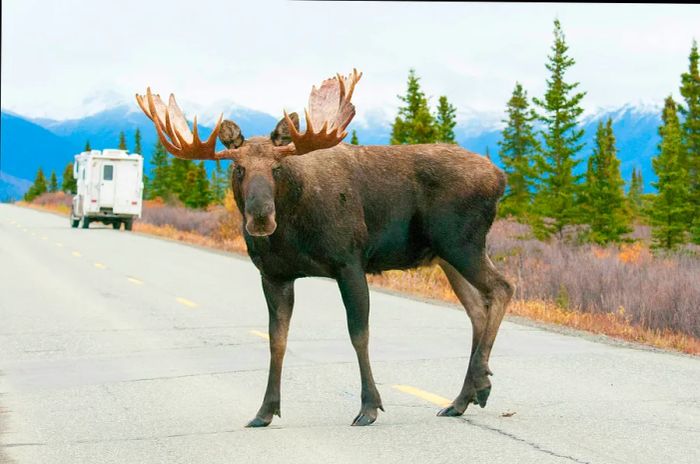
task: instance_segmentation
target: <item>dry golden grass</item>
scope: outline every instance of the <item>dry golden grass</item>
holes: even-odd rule
[[[647,329],[630,323],[623,310],[604,314],[590,313],[559,308],[555,304],[535,301],[514,301],[509,308],[509,313],[535,320],[569,327],[594,333],[665,349],[674,350],[696,355],[700,355],[700,340],[691,336],[669,330],[664,331]]]
[[[432,266],[402,271],[386,271],[379,275],[368,275],[368,281],[374,286],[389,289],[422,297],[440,300],[455,303],[459,302],[452,290],[443,271],[436,265]]]
[[[559,325],[664,349],[673,350],[700,356],[700,339],[673,330],[654,330],[631,324],[623,309],[619,307],[615,312],[603,313],[583,312],[568,308],[563,308],[552,302],[515,300],[509,305],[508,313],[541,322]],[[454,303],[458,302],[443,272],[438,266],[434,265],[405,271],[387,271],[380,275],[371,275],[367,277],[372,286],[396,291],[407,294]],[[185,232],[168,225],[158,226],[142,222],[134,222],[134,231],[201,246],[243,254],[247,253],[245,243],[240,235],[229,231],[240,229],[240,220],[235,213],[224,220],[218,233],[211,237],[191,232]],[[619,261],[627,263],[639,263],[652,258],[647,248],[637,243],[622,246],[616,256]],[[34,209],[53,212],[67,215],[70,209],[64,205],[40,205],[23,202],[17,202],[22,206]],[[604,259],[610,256],[611,250],[593,248],[592,253],[598,258]],[[231,211],[235,208],[232,198],[227,198],[225,204],[227,210]],[[152,202],[149,207],[159,207],[159,202]]]
[[[196,245],[242,254],[246,254],[246,246],[243,238],[239,236],[231,239],[223,240],[205,236],[197,233],[180,231],[168,225],[164,226],[158,226],[146,223],[139,222],[135,222],[132,230],[142,233],[152,235]]]
[[[616,311],[602,314],[585,312],[562,308],[553,303],[538,301],[529,301],[515,300],[508,306],[508,313],[541,322],[565,326],[576,329],[661,348],[684,352],[689,354],[700,355],[700,340],[685,334],[669,330],[660,331],[647,329],[630,323],[622,308]],[[457,303],[459,303],[441,269],[437,265],[405,271],[389,271],[379,275],[368,276],[372,285],[422,297]]]
[[[15,203],[17,205],[37,210],[46,211],[61,214],[67,216],[70,214],[70,207],[62,204],[46,205],[41,205],[33,203],[28,203],[24,201],[20,201]]]

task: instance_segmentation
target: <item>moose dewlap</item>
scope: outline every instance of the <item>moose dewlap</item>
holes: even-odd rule
[[[505,187],[505,175],[486,158],[450,144],[383,146],[358,146],[341,143],[356,110],[350,99],[362,74],[355,70],[347,77],[339,75],[312,89],[305,114],[306,130],[301,133],[297,113],[285,114],[269,136],[246,139],[235,122],[220,119],[207,141],[199,139],[196,116],[192,131],[172,94],[167,105],[148,89],[146,95],[136,95],[137,103],[154,124],[160,140],[172,155],[186,159],[233,159],[231,184],[243,220],[243,233],[250,258],[259,270],[268,307],[271,362],[267,387],[261,407],[249,427],[267,426],[280,411],[280,376],[294,300],[294,280],[314,275],[336,279],[346,310],[350,338],[358,357],[361,379],[361,408],[352,425],[369,425],[375,421],[382,402],[374,382],[368,354],[369,296],[366,275],[392,269],[407,269],[435,261],[440,264],[474,326],[470,361],[462,388],[453,403],[437,413],[442,416],[461,416],[471,402],[485,407],[491,388],[488,359],[513,288],[495,268],[485,252],[485,239]],[[227,149],[215,153],[217,135]]]

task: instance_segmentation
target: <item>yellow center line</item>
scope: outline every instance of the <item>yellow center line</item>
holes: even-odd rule
[[[36,233],[32,232],[31,234],[32,236],[36,236]]]
[[[138,285],[143,285],[143,281],[140,280],[132,277],[127,277],[127,280],[132,283]]]
[[[54,244],[58,247],[63,247],[63,244],[59,242],[57,242]]]
[[[48,237],[44,236],[42,236],[41,239],[44,240],[48,240]]]
[[[429,402],[442,407],[446,407],[450,405],[451,401],[446,398],[440,396],[408,385],[393,385],[392,387],[397,390],[412,395]]]
[[[260,331],[254,330],[250,330],[250,333],[253,335],[257,336],[266,340],[269,340],[269,335],[266,333]]]
[[[73,251],[72,254],[73,256],[77,257],[81,257],[81,253],[77,251]]]
[[[106,269],[106,265],[103,264],[95,261],[94,266],[95,267],[99,269]]]
[[[177,297],[176,300],[179,303],[185,306],[192,308],[197,308],[198,304],[192,301],[182,297]]]

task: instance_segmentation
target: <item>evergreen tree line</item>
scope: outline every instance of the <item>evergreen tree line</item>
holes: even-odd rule
[[[456,124],[456,109],[448,100],[446,96],[439,96],[438,103],[435,113],[430,111],[428,99],[420,87],[419,78],[416,74],[414,69],[409,70],[408,83],[406,95],[397,97],[405,104],[398,109],[398,114],[392,126],[390,144],[397,144],[451,143],[456,143],[454,128]]]
[[[52,171],[50,179],[48,183],[43,171],[40,167],[35,177],[34,183],[30,187],[24,196],[24,201],[32,201],[37,197],[47,192],[56,192],[58,189],[56,174]]]
[[[588,224],[588,240],[599,243],[621,241],[635,221],[648,222],[652,227],[653,246],[672,250],[689,239],[700,244],[700,81],[697,42],[692,43],[688,72],[682,74],[680,92],[684,101],[679,106],[670,95],[666,98],[659,133],[661,140],[652,167],[659,180],[652,184],[657,190],[657,194],[643,195],[643,182],[640,170],[634,170],[625,196],[611,119],[598,124],[594,147],[584,175],[575,175],[583,134],[578,119],[582,112],[581,101],[586,92],[576,92],[578,83],[567,83],[564,72],[576,62],[567,53],[568,49],[559,21],[555,21],[554,44],[546,66],[550,74],[544,99],[532,98],[532,108],[522,85],[517,83],[507,106],[506,126],[499,143],[500,155],[509,178],[509,184],[501,206],[501,213],[531,223],[542,238],[562,232],[567,225]]]
[[[505,125],[499,145],[499,155],[508,176],[508,185],[498,213],[531,224],[537,236],[545,239],[555,235],[562,237],[567,227],[585,224],[584,240],[601,244],[622,241],[634,222],[647,222],[652,225],[653,246],[671,249],[689,240],[700,243],[700,83],[697,42],[692,43],[688,72],[682,74],[680,91],[684,102],[678,105],[670,96],[666,99],[659,133],[662,139],[652,165],[659,181],[653,184],[657,194],[644,194],[641,171],[634,168],[626,195],[611,120],[601,121],[597,128],[593,150],[584,174],[577,174],[584,133],[580,123],[583,99],[587,93],[578,89],[579,83],[566,80],[566,73],[574,64],[559,20],[554,20],[554,40],[546,64],[549,75],[543,97],[530,99],[522,84],[517,82],[506,107]],[[410,70],[406,95],[399,97],[403,104],[393,125],[391,144],[447,142],[454,143],[455,109],[444,97],[440,97],[436,115],[432,115],[414,70]]]
[[[212,173],[211,178],[207,177],[204,161],[195,162],[191,160],[185,160],[168,156],[164,146],[158,141],[155,145],[151,160],[151,174],[145,178],[145,199],[151,199],[160,198],[168,202],[178,200],[188,207],[193,208],[204,208],[213,203],[222,204],[228,187],[229,174],[224,169],[221,162],[217,161],[216,166]]]

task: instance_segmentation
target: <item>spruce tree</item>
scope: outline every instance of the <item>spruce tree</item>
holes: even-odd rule
[[[657,190],[657,194],[652,201],[649,213],[652,227],[653,247],[659,248],[673,249],[686,241],[687,217],[693,212],[688,199],[688,173],[687,168],[682,162],[684,155],[682,141],[682,134],[675,101],[670,95],[665,101],[662,118],[662,125],[659,129],[659,134],[661,138],[658,155],[652,160],[652,166],[658,178],[658,182],[652,184]]]
[[[52,170],[49,182],[48,191],[53,193],[58,191],[58,185],[57,178],[56,174],[54,170]]]
[[[607,123],[599,122],[596,135],[596,145],[589,159],[584,184],[582,188],[582,208],[584,221],[590,226],[589,239],[594,242],[601,244],[620,241],[623,235],[630,232],[629,221],[629,215],[623,189],[624,184],[620,172],[620,162],[616,154],[615,139],[612,127],[612,120],[608,119]]]
[[[688,72],[682,74],[680,91],[685,104],[678,107],[679,111],[683,117],[682,134],[685,162],[687,164],[689,180],[689,201],[693,210],[689,217],[688,225],[693,242],[700,244],[700,76],[699,67],[700,55],[698,51],[697,43],[694,39],[689,57],[689,67]]]
[[[118,149],[121,150],[127,150],[127,147],[125,135],[124,131],[121,131],[119,135],[119,142]]]
[[[351,137],[350,144],[357,145],[359,145],[359,142],[356,131],[353,128],[351,135]]]
[[[77,192],[77,182],[73,174],[73,163],[69,163],[66,167],[63,172],[62,179],[62,183],[61,190],[64,192],[74,194]]]
[[[558,18],[554,23],[554,43],[546,67],[551,74],[547,82],[547,89],[543,99],[532,99],[539,108],[538,119],[544,128],[541,132],[544,143],[537,158],[537,168],[539,175],[538,190],[535,197],[535,209],[540,217],[534,224],[536,232],[544,238],[554,233],[561,235],[565,226],[576,223],[579,219],[577,203],[578,185],[581,176],[574,174],[574,170],[580,161],[575,159],[582,146],[581,139],[584,133],[578,126],[578,119],[583,111],[581,104],[585,92],[574,92],[579,84],[565,82],[565,73],[576,61],[567,55],[568,47]]]
[[[217,160],[216,162],[216,166],[212,173],[211,184],[211,197],[212,201],[218,204],[223,204],[227,188],[229,187],[229,178],[223,168],[221,161]]]
[[[499,208],[499,213],[503,216],[511,215],[520,219],[525,219],[531,206],[532,190],[536,176],[534,164],[538,149],[538,144],[535,138],[532,123],[534,116],[529,108],[527,93],[520,83],[516,83],[513,93],[507,104],[507,119],[503,121],[506,125],[502,133],[502,139],[498,142],[499,148],[499,155],[508,178],[506,191]]]
[[[405,96],[397,96],[406,105],[399,108],[398,114],[392,127],[391,144],[411,144],[432,143],[436,140],[437,132],[434,118],[430,112],[427,99],[420,88],[419,79],[415,74],[415,69],[410,69],[408,78],[407,91]]]
[[[142,138],[141,136],[140,129],[136,128],[134,136],[134,148],[132,152],[143,156],[141,142]],[[144,197],[148,198],[150,187],[150,178],[145,172],[142,179],[144,187]]]
[[[455,115],[456,117],[456,108],[448,101],[446,96],[440,96],[435,120],[436,124],[436,130],[437,134],[436,141],[446,143],[456,143],[454,128],[456,125]]]
[[[211,172],[210,188],[211,198],[213,203],[220,204],[222,200],[220,196],[221,192],[220,185],[219,174],[223,172],[220,166],[221,162],[217,159],[215,169]]]
[[[179,194],[179,200],[186,206],[192,208],[196,207],[194,205],[197,201],[195,197],[196,195],[196,187],[197,177],[196,166],[195,164],[194,169],[190,169],[185,172],[185,177],[184,177],[181,191]]]
[[[142,149],[141,142],[142,138],[141,136],[140,129],[136,128],[134,136],[134,146],[133,153],[140,154],[142,155]]]
[[[169,159],[164,147],[158,139],[155,145],[151,160],[151,173],[149,179],[146,198],[151,199],[157,198],[168,199],[171,188],[171,181]]]
[[[200,161],[197,166],[196,173],[196,193],[197,203],[196,208],[205,208],[211,203],[212,199],[211,187],[210,185],[205,166],[204,161]]]
[[[643,189],[643,181],[641,171],[634,167],[632,173],[627,196],[628,207],[631,217],[635,219],[639,218],[642,211]]]
[[[146,199],[150,199],[150,195],[151,183],[150,176],[146,173],[144,172],[142,176],[143,189],[142,194],[143,198]]]
[[[169,174],[168,190],[178,198],[182,202],[187,204],[192,195],[192,191],[195,187],[197,172],[197,165],[191,160],[176,158],[172,158],[170,163]]]
[[[23,200],[30,202],[34,200],[37,197],[47,192],[47,184],[45,176],[42,169],[39,168],[35,177],[34,183],[33,184],[26,193]]]
[[[179,199],[188,207],[193,208],[205,208],[210,202],[211,196],[210,189],[203,160],[198,164],[192,164],[191,168],[186,174],[184,184],[185,187]]]
[[[85,143],[84,151],[86,151],[88,152],[92,150],[89,140],[86,140],[86,145]]]

